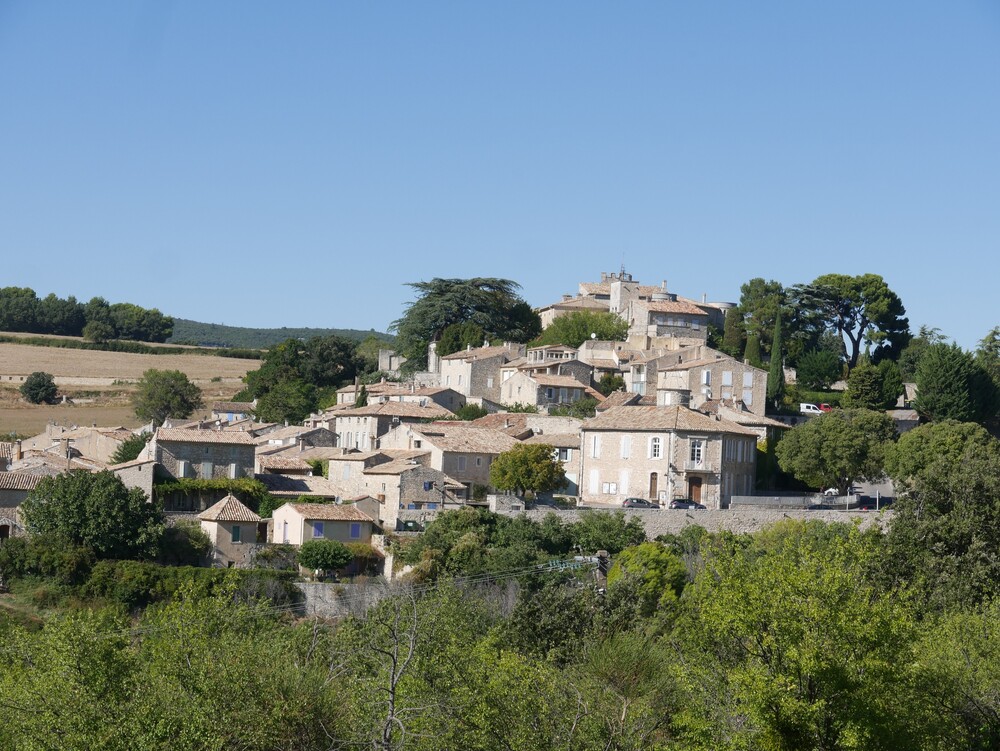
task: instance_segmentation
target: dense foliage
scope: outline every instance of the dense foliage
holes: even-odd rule
[[[181,344],[192,344],[204,346],[258,349],[272,347],[289,339],[306,340],[313,338],[331,336],[359,342],[373,336],[384,346],[391,346],[392,336],[378,332],[347,329],[325,328],[260,328],[227,326],[222,324],[204,323],[175,317],[172,335],[169,342]]]
[[[34,404],[51,403],[57,395],[57,387],[51,374],[39,370],[30,374],[22,384],[19,390],[22,396],[29,402]]]
[[[144,420],[151,420],[155,426],[160,426],[168,417],[185,418],[204,405],[200,388],[189,380],[183,372],[176,370],[164,370],[148,369],[138,383],[132,397],[132,403],[136,416]]]
[[[539,337],[532,342],[532,346],[553,345],[562,345],[577,348],[585,341],[592,339],[603,341],[625,341],[628,330],[628,322],[616,313],[587,311],[575,311],[557,316],[549,326],[545,328]]]
[[[520,443],[509,450],[499,454],[490,466],[490,483],[497,489],[503,491],[515,491],[522,496],[527,490],[535,493],[559,490],[564,484],[566,479],[563,465],[554,455],[555,450],[551,445]]]

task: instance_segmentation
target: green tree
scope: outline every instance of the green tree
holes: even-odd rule
[[[772,334],[781,306],[785,303],[786,293],[782,285],[774,280],[766,281],[762,278],[754,278],[741,286],[741,294],[739,310],[743,317],[747,340],[747,345],[749,349],[751,339],[756,339],[758,350],[751,365],[761,361],[761,351],[770,353],[771,349]],[[745,358],[751,359],[748,353]]]
[[[737,359],[742,359],[746,341],[746,332],[744,318],[739,307],[733,307],[726,311],[722,344],[721,349],[727,354]]]
[[[111,465],[119,464],[131,461],[137,458],[144,449],[152,436],[149,432],[133,435],[126,439],[120,444],[112,455],[110,461]]]
[[[534,342],[532,346],[559,345],[577,348],[585,341],[592,339],[603,341],[625,341],[629,324],[620,316],[612,312],[589,311],[574,311],[556,317]]]
[[[469,347],[476,348],[483,346],[486,340],[486,336],[482,327],[470,321],[448,325],[442,332],[436,351],[439,356],[443,356],[466,349]]]
[[[877,410],[883,410],[890,405],[885,405],[885,398],[881,374],[879,369],[872,365],[870,361],[866,356],[862,356],[855,368],[850,373],[847,384],[847,388],[842,402],[845,407],[860,409]]]
[[[361,385],[354,402],[354,407],[357,408],[363,407],[368,405],[368,392],[365,385]]]
[[[835,353],[829,350],[811,350],[800,357],[796,369],[796,382],[810,389],[828,389],[830,385],[839,379],[842,374],[842,367],[840,359]]]
[[[747,340],[744,356],[744,359],[751,365],[758,367],[762,367],[761,352],[761,345],[759,336],[756,334],[749,334]]]
[[[595,416],[598,402],[594,397],[586,396],[570,404],[566,405],[553,406],[548,409],[548,414],[555,416],[565,416],[574,417],[580,419],[587,419]]]
[[[785,382],[783,364],[783,332],[780,307],[776,313],[770,359],[770,364],[767,385],[767,399],[776,410],[780,409],[785,393]]]
[[[610,373],[605,373],[597,383],[596,388],[603,396],[608,396],[616,391],[623,391],[625,388],[625,381],[621,375]]]
[[[944,343],[946,339],[939,329],[926,326],[921,326],[917,335],[911,339],[901,352],[898,361],[902,379],[906,382],[914,382],[916,375],[917,367],[924,352],[929,345]]]
[[[499,490],[515,491],[522,496],[527,490],[535,493],[554,491],[565,485],[565,471],[562,464],[554,456],[555,448],[546,444],[530,444],[522,443],[498,455],[490,467],[490,483]]]
[[[885,459],[887,472],[899,492],[919,493],[920,489],[933,485],[958,490],[961,482],[961,471],[967,455],[994,458],[1000,465],[1000,443],[981,426],[975,423],[942,420],[937,422],[924,424],[902,434],[897,442],[887,447]]]
[[[301,566],[311,570],[335,571],[344,568],[353,560],[354,556],[348,547],[337,540],[322,539],[304,541],[299,550],[298,559]]]
[[[517,293],[519,286],[511,280],[492,278],[453,279],[435,278],[428,282],[415,282],[408,285],[418,293],[418,299],[409,304],[403,316],[390,326],[397,336],[396,342],[397,350],[408,359],[407,368],[426,368],[427,345],[438,340],[449,325],[471,322],[482,328],[485,338],[518,342],[529,342],[541,332],[540,318]]]
[[[127,489],[117,476],[107,471],[95,473],[77,470],[56,476],[43,478],[20,506],[25,525],[28,532],[92,548],[99,558],[150,558],[156,555],[164,527],[162,511],[157,504],[149,502],[141,489]]]
[[[670,605],[680,597],[686,583],[687,573],[685,566],[681,559],[660,542],[644,542],[636,546],[627,548],[615,558],[614,564],[608,574],[608,587],[613,587],[624,579],[635,578],[640,582],[635,593],[641,600],[640,612],[647,617],[653,614],[656,609]]]
[[[51,374],[45,372],[37,371],[30,374],[25,380],[20,388],[21,395],[28,401],[34,404],[49,403],[55,399],[57,392],[57,387]]]
[[[485,408],[475,404],[466,404],[454,412],[457,418],[464,421],[471,421],[482,418],[488,414],[488,412]]]
[[[277,382],[262,396],[258,398],[254,412],[257,419],[269,422],[280,422],[285,420],[295,424],[301,423],[314,409],[316,405],[316,389],[312,385],[296,379],[288,379]]]
[[[916,372],[917,394],[913,407],[927,420],[953,419],[960,421],[981,422],[997,415],[998,390],[988,373],[978,364],[973,356],[954,344],[939,343],[927,346],[921,358]]]
[[[155,426],[161,425],[167,417],[185,418],[203,406],[201,391],[183,372],[176,370],[164,370],[148,369],[138,383],[132,397],[132,403],[135,413],[142,420],[152,420]]]
[[[866,410],[845,409],[833,411],[812,419],[790,430],[776,446],[775,451],[781,469],[807,484],[817,488],[835,487],[843,496],[856,480],[878,480],[883,476],[885,447],[895,436],[895,430],[891,419],[883,413]]]
[[[853,369],[858,360],[863,342],[877,346],[875,360],[885,356],[896,357],[909,340],[909,326],[902,303],[879,274],[866,274],[854,277],[840,274],[828,274],[819,277],[810,284],[796,286],[791,294],[795,305],[803,314],[825,328],[833,328],[846,339],[848,366]]]
[[[613,555],[631,546],[637,545],[646,540],[645,528],[641,520],[636,515],[626,519],[624,512],[618,511],[612,513],[593,511],[589,511],[581,515],[580,520],[569,525],[570,537],[573,544],[589,554],[604,549]]]

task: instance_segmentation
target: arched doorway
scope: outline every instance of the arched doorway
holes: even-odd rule
[[[648,498],[654,502],[658,496],[658,474],[654,472],[650,474],[649,485],[649,493]]]
[[[702,492],[702,478],[695,477],[689,479],[689,491],[690,499],[695,502],[701,502]]]

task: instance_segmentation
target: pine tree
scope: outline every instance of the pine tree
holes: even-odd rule
[[[847,389],[843,401],[844,406],[850,408],[867,409],[879,411],[885,408],[884,403],[885,399],[882,380],[882,374],[879,369],[872,365],[866,352],[860,358],[857,364],[851,372],[848,379]]]

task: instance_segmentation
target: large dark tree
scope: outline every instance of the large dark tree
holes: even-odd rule
[[[604,341],[624,341],[627,337],[628,323],[618,315],[610,312],[576,311],[556,317],[552,322],[533,343],[535,346],[560,344],[575,348],[591,338]]]
[[[56,397],[57,391],[57,387],[51,374],[37,370],[28,376],[20,388],[20,392],[25,399],[34,404],[49,403]]]
[[[894,359],[909,341],[909,326],[902,303],[899,298],[888,286],[881,276],[874,274],[851,276],[840,274],[828,274],[819,277],[810,284],[796,286],[792,291],[792,299],[799,315],[819,326],[834,329],[845,338],[848,364],[852,368],[856,365],[863,343],[877,346],[872,358],[876,361],[888,356]]]
[[[201,391],[198,386],[191,382],[183,372],[175,370],[162,370],[150,369],[145,371],[132,397],[132,402],[136,415],[142,420],[150,420],[157,426],[161,425],[167,417],[185,418],[203,406]]]
[[[762,278],[753,278],[741,286],[741,294],[739,310],[743,317],[747,339],[756,337],[763,353],[770,353],[775,321],[785,300],[786,294],[782,284],[773,280],[767,281]]]
[[[951,419],[966,422],[981,422],[996,416],[998,409],[998,390],[988,371],[973,356],[954,344],[939,343],[928,346],[921,356],[916,374],[917,392],[914,406],[924,419],[933,420]]]
[[[96,473],[77,470],[41,480],[20,507],[28,532],[91,548],[99,558],[147,558],[155,555],[164,528],[162,512],[157,504],[150,503],[140,489],[128,489],[116,475],[107,471]]]
[[[785,393],[785,382],[783,364],[783,332],[780,308],[775,319],[767,387],[767,399],[774,409],[780,409]]]
[[[428,282],[415,282],[408,285],[418,292],[418,299],[409,304],[403,316],[391,325],[397,336],[397,351],[408,358],[408,369],[426,367],[426,349],[430,342],[439,340],[445,329],[452,325],[470,322],[480,327],[488,340],[499,339],[524,343],[532,340],[540,334],[541,326],[539,316],[517,293],[521,286],[510,280],[494,278],[448,279],[435,278]]]

